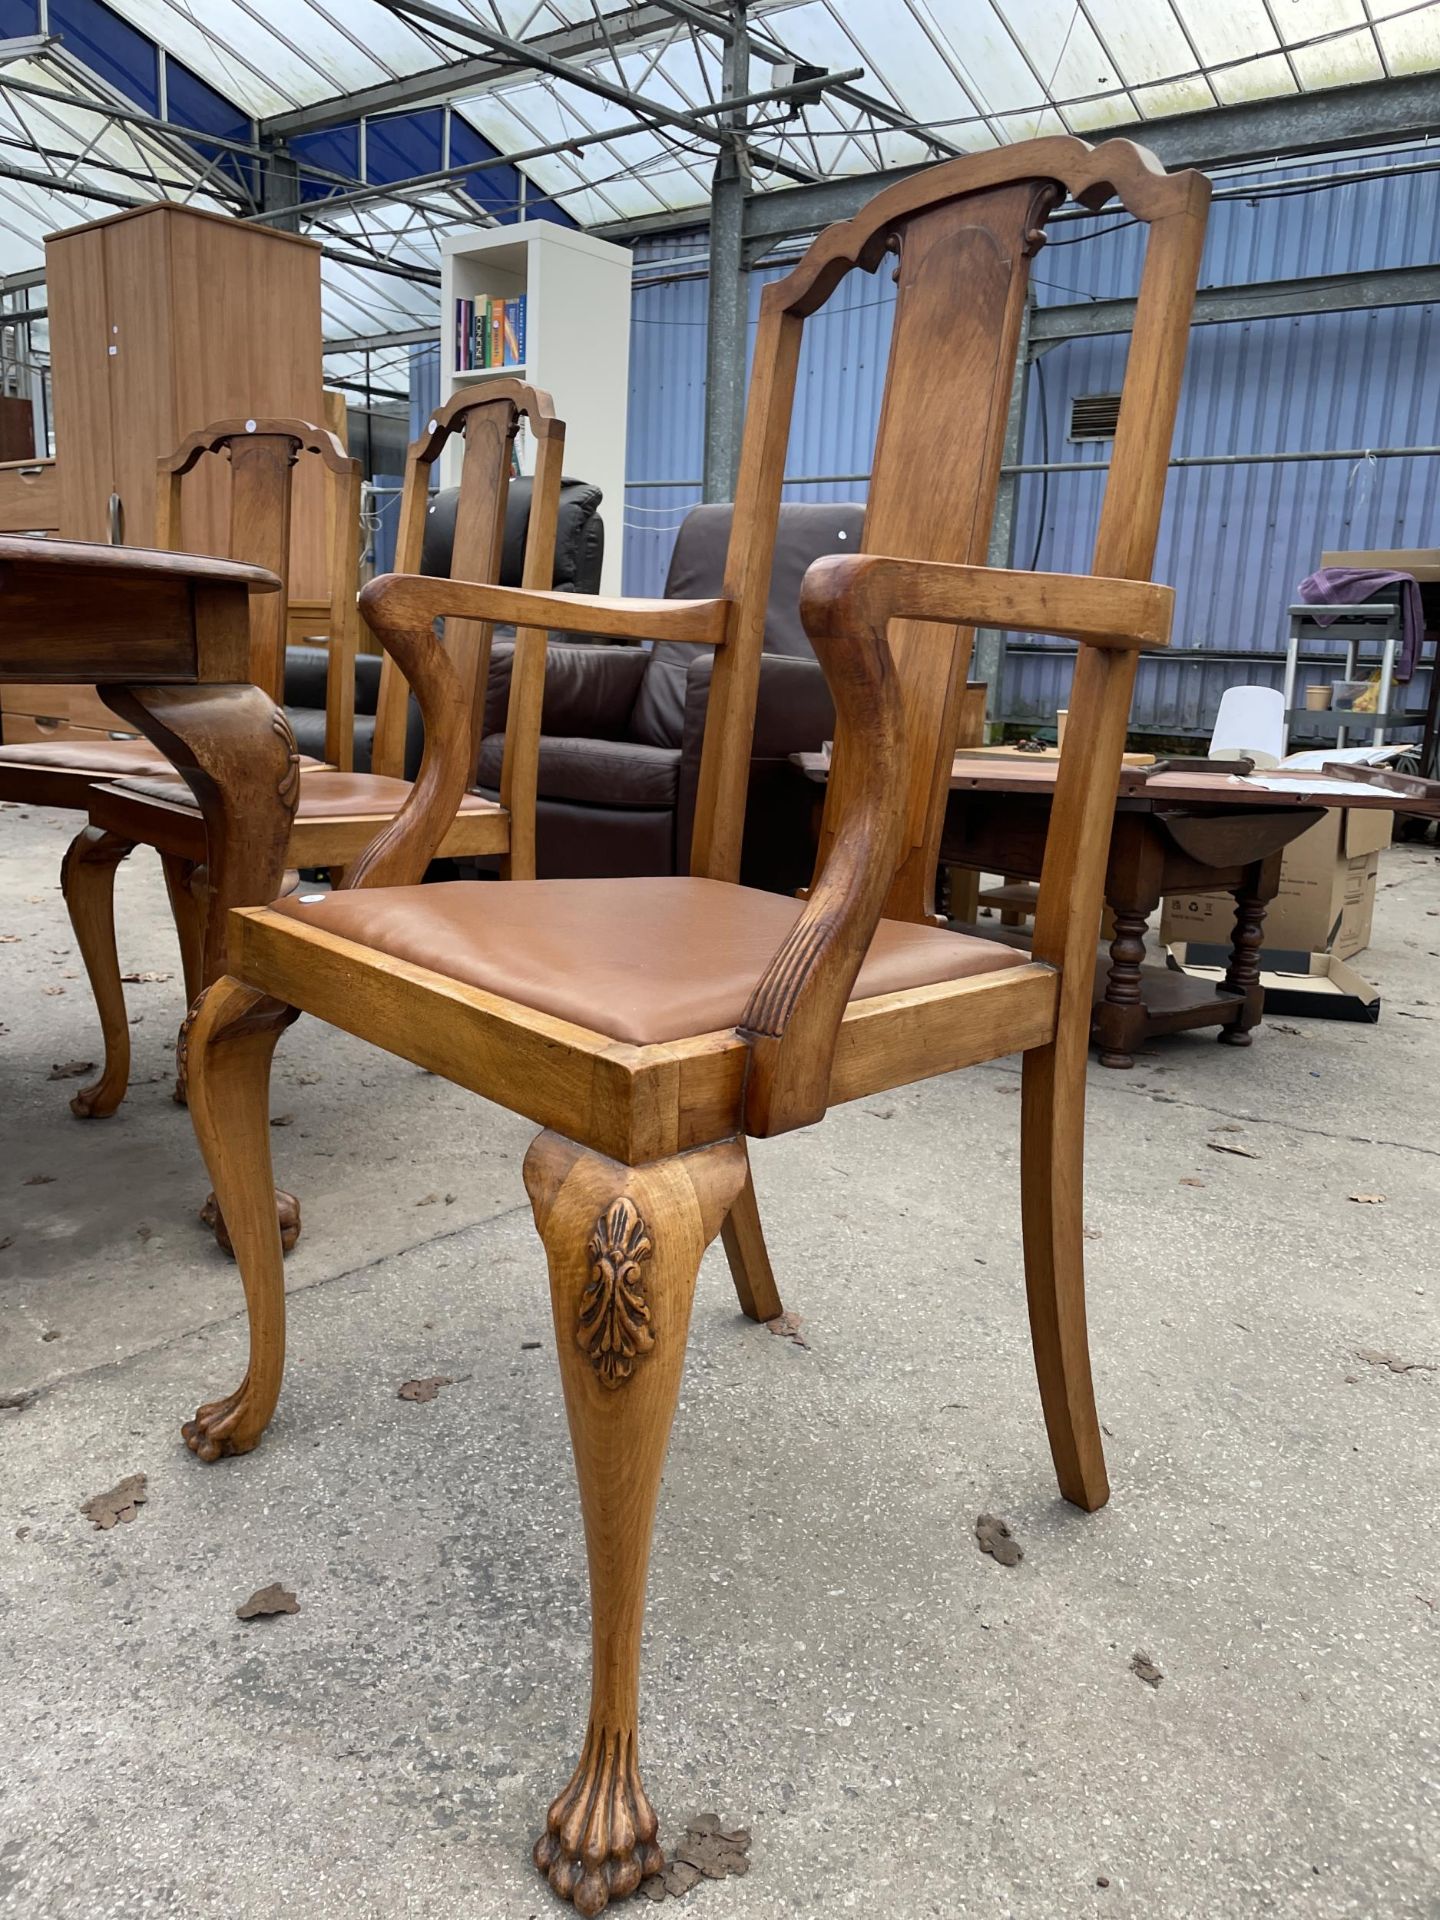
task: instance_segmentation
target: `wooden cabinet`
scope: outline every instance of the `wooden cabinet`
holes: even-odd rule
[[[154,543],[156,461],[197,428],[227,418],[290,416],[322,422],[320,247],[309,239],[162,202],[47,237],[46,260],[60,528],[68,538]],[[305,466],[297,481],[290,593],[301,600],[327,599],[324,480]],[[228,533],[228,469],[223,461],[207,461],[186,488],[183,544],[192,552],[224,554]]]

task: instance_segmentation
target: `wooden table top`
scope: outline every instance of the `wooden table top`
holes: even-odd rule
[[[1142,767],[1121,767],[1116,800],[1130,808],[1205,805],[1242,809],[1341,807],[1369,810],[1393,810],[1436,815],[1436,803],[1414,800],[1376,788],[1364,795],[1348,789],[1337,792],[1335,782],[1320,774],[1297,775],[1284,789],[1264,788],[1238,776],[1209,773],[1153,773]],[[950,791],[1048,795],[1054,792],[1059,763],[1052,759],[982,760],[965,755],[956,757],[950,783]],[[828,765],[823,754],[795,754],[792,759],[808,777],[822,784],[828,777]]]
[[[1327,568],[1334,567],[1410,573],[1419,583],[1440,583],[1440,549],[1408,549],[1404,550],[1341,550],[1322,553],[1320,565]]]

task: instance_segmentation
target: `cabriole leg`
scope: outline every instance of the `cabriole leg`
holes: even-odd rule
[[[203,1405],[182,1430],[187,1445],[204,1461],[251,1450],[263,1434],[278,1400],[284,1362],[285,1310],[281,1232],[271,1168],[269,1113],[269,1085],[272,1056],[279,1037],[297,1012],[226,976],[201,996],[190,1013],[181,1040],[182,1063],[187,1073],[191,1119],[214,1187],[220,1221],[239,1265],[249,1320],[250,1353],[248,1369],[239,1387],[224,1399]]]
[[[70,1100],[71,1110],[78,1117],[109,1117],[125,1098],[130,1066],[130,1036],[115,932],[114,883],[117,867],[133,849],[134,842],[87,824],[70,844],[61,866],[62,891],[93,994],[102,1029],[104,1060],[100,1078],[79,1089]]]
[[[622,1166],[547,1132],[536,1138],[525,1159],[525,1180],[548,1261],[558,1350],[585,1527],[592,1607],[592,1693],[588,1726],[578,1768],[550,1809],[533,1858],[555,1892],[591,1917],[662,1867],[656,1817],[641,1782],[638,1757],[638,1670],[651,1533],[664,1458],[679,1391],[693,1294],[700,1259],[745,1182],[747,1157],[736,1140],[642,1167]]]

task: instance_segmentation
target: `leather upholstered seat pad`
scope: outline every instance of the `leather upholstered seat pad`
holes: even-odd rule
[[[426,886],[291,896],[271,910],[388,955],[625,1042],[643,1046],[735,1027],[757,982],[803,908],[796,899],[702,878],[659,876],[638,878],[444,883]],[[853,999],[996,972],[1027,963],[1027,955],[982,939],[905,923],[882,921],[857,981]]]
[[[91,739],[85,740],[63,740],[21,743],[0,747],[0,763],[8,767],[31,766],[48,771],[90,773],[111,778],[171,771],[171,763],[147,739]]]
[[[410,782],[394,777],[319,768],[303,773],[296,816],[298,820],[394,815],[398,812],[412,790]],[[198,811],[193,795],[177,775],[162,776],[125,781],[126,790]],[[465,814],[495,812],[496,803],[477,795],[467,794],[459,810]]]

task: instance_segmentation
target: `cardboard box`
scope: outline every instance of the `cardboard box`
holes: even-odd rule
[[[1309,955],[1309,965],[1292,970],[1265,970],[1260,975],[1266,1019],[1283,1014],[1378,1024],[1382,1004],[1378,990],[1342,961],[1327,953]],[[1215,950],[1194,947],[1180,941],[1169,952],[1184,974],[1220,983],[1226,969],[1221,961],[1206,965],[1195,963],[1198,956]]]
[[[1295,965],[1295,957],[1324,952],[1344,960],[1366,948],[1370,940],[1380,850],[1391,842],[1394,814],[1387,809],[1331,808],[1323,819],[1284,850],[1279,891],[1266,910],[1263,950],[1267,964]],[[1181,941],[1208,947],[1228,948],[1234,924],[1234,901],[1227,893],[1167,896],[1159,936],[1166,945]]]

